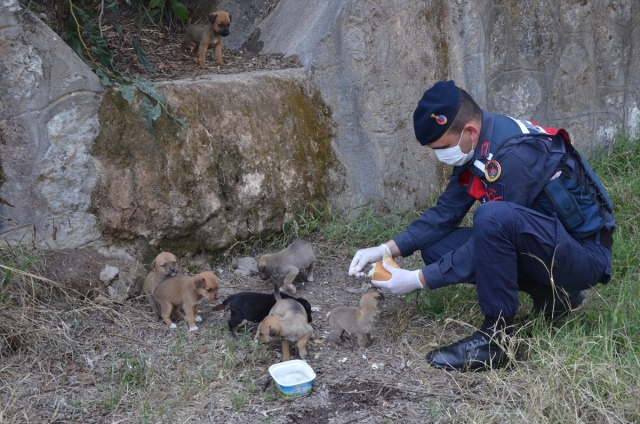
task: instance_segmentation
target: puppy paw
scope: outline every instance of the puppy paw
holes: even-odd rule
[[[195,322],[202,322],[202,319],[199,315],[195,317]]]
[[[175,325],[177,324],[173,323],[169,326],[170,329],[174,329],[178,327]]]
[[[198,330],[198,327],[196,326],[189,328],[189,332],[196,331]]]
[[[313,276],[309,276],[308,278],[307,276],[307,280],[308,282],[312,282],[314,281],[314,277]]]

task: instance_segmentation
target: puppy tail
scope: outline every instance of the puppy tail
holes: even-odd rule
[[[273,284],[274,290],[274,294],[276,301],[278,301],[282,299],[280,292],[280,290],[278,284],[274,282]]]

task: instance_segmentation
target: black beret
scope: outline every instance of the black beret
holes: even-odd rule
[[[424,146],[429,144],[439,139],[448,129],[457,114],[460,105],[461,97],[460,91],[453,80],[441,81],[435,84],[425,92],[413,114],[414,129],[417,140]]]

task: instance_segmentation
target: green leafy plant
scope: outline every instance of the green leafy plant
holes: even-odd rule
[[[169,4],[174,15],[183,20],[188,20],[188,9],[184,4],[177,0],[169,0],[169,2],[165,0],[151,0],[147,1],[135,0],[131,0],[131,8],[137,9],[139,12],[141,17],[146,16],[151,23],[158,26],[163,20],[167,12],[167,5]],[[117,0],[113,2],[117,4]]]
[[[231,394],[232,400],[231,398],[233,408],[237,411],[240,411],[244,405],[246,401],[246,397],[244,394],[240,393],[232,392]]]
[[[113,56],[101,33],[100,28],[86,11],[69,0],[70,17],[67,21],[66,28],[66,39],[68,44],[99,77],[103,86],[108,87],[113,87],[113,82],[118,83],[120,95],[132,106],[135,95],[134,88],[138,89],[142,94],[141,110],[145,118],[146,129],[153,135],[153,124],[161,115],[163,111],[180,129],[188,127],[185,120],[174,115],[165,97],[152,82],[144,78],[128,78],[116,70],[114,66]],[[140,61],[148,72],[152,74],[153,70],[141,46],[135,37],[130,36],[134,49]],[[164,10],[165,0],[151,0],[148,6],[141,6],[147,14],[156,11],[151,17]],[[171,0],[176,15],[182,19],[189,17],[185,6],[176,0]],[[109,8],[114,7],[115,2],[107,6]],[[120,35],[120,30],[116,29]]]

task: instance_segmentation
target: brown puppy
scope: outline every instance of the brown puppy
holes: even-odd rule
[[[146,296],[149,304],[156,313],[160,313],[152,295],[159,284],[168,277],[176,275],[177,269],[177,260],[176,256],[169,252],[162,252],[156,256],[156,257],[152,263],[150,272],[147,275],[143,285],[142,294]]]
[[[384,300],[384,296],[380,293],[376,292],[368,292],[363,295],[359,303],[359,308],[349,307],[338,307],[331,310],[328,315],[329,319],[330,331],[329,340],[337,345],[338,338],[344,340],[343,336],[345,331],[353,335],[357,335],[359,346],[364,349],[373,339],[372,334],[376,321],[380,306],[380,302]]]
[[[312,244],[306,240],[302,239],[294,242],[286,248],[279,252],[274,254],[266,254],[261,256],[258,261],[258,269],[260,277],[264,280],[268,279],[274,272],[281,276],[285,276],[283,286],[281,290],[287,290],[294,294],[296,293],[296,289],[292,283],[298,274],[300,269],[306,269],[307,281],[311,282],[314,281],[313,274],[316,260]]]
[[[208,48],[215,47],[216,61],[218,65],[224,65],[222,58],[222,38],[229,35],[229,28],[231,21],[231,15],[224,11],[218,11],[208,14],[209,24],[190,25],[186,31],[181,46],[181,50],[188,54],[188,50],[193,44],[192,55],[199,57],[198,62],[202,68],[205,64],[205,56]]]
[[[172,313],[182,318],[180,310],[181,306],[185,312],[190,331],[194,331],[199,328],[194,324],[203,320],[198,314],[198,306],[203,297],[211,301],[217,299],[218,287],[219,286],[217,276],[211,271],[206,271],[194,276],[180,275],[174,277],[170,277],[158,285],[153,294],[156,303],[160,306],[161,316],[165,323],[171,328],[176,328],[176,325],[171,321],[170,317]]]
[[[277,284],[274,284],[274,294],[277,301],[266,318],[259,324],[254,342],[260,341],[266,343],[277,340],[281,340],[282,354],[282,360],[286,361],[290,359],[289,342],[297,343],[299,355],[302,360],[307,356],[306,343],[313,335],[313,328],[308,324],[306,311],[302,305],[297,301],[291,298],[282,299],[278,290]]]

